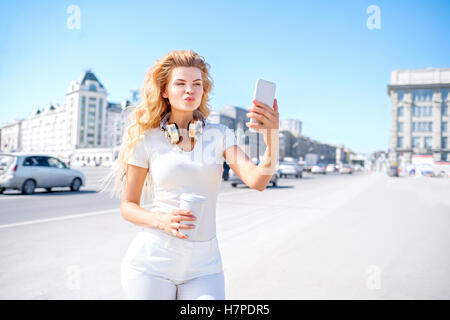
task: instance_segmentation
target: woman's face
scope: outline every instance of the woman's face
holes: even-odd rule
[[[163,98],[168,98],[172,108],[181,111],[193,111],[199,107],[200,105],[203,93],[203,87],[201,70],[195,67],[177,67],[172,70],[170,79],[165,90],[162,94]]]

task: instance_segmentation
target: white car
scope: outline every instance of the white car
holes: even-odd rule
[[[339,170],[339,173],[342,174],[352,174],[352,170],[351,166],[347,165],[343,165]]]
[[[326,168],[326,172],[335,172],[336,170],[336,166],[333,164],[328,164]]]
[[[280,177],[281,178],[286,177],[290,175],[294,176],[297,178],[302,178],[303,174],[302,172],[303,170],[303,166],[297,163],[293,162],[280,162],[277,167],[277,171]]]
[[[311,167],[311,173],[317,173],[326,174],[326,164],[316,164]]]
[[[7,189],[15,189],[20,191],[24,194],[33,194],[36,188],[45,188],[49,193],[53,187],[68,187],[72,191],[79,191],[81,186],[85,186],[86,182],[86,178],[82,172],[70,168],[62,161],[52,156],[37,154],[31,154],[13,153],[7,154],[0,154],[0,195]]]
[[[245,184],[235,172],[230,168],[229,173],[228,182],[229,180],[232,187],[236,187],[239,184]],[[277,187],[278,185],[278,180],[279,176],[277,171],[275,170],[268,184],[272,184],[273,187]],[[258,165],[259,162],[255,160],[256,161],[251,161],[255,164]]]

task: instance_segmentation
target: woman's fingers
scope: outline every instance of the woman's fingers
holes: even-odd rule
[[[265,104],[258,100],[254,99],[253,102],[253,107],[261,108],[262,109],[266,112],[273,116],[275,116],[276,110],[275,112],[274,107],[271,107],[266,104]],[[276,99],[274,99],[274,105],[275,107],[275,103]]]
[[[271,120],[269,119],[264,115],[252,112],[246,114],[248,118],[252,118],[260,121],[264,123],[266,123],[267,120]]]
[[[271,122],[275,120],[275,117],[267,113],[261,109],[250,108],[248,109],[252,112],[246,113],[247,117],[256,119],[263,122]]]

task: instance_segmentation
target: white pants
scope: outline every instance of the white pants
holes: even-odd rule
[[[122,261],[121,277],[125,295],[129,299],[225,299],[225,292],[224,277],[221,257],[216,237],[207,241],[192,241],[177,238],[157,229],[144,229],[136,237],[128,249]]]

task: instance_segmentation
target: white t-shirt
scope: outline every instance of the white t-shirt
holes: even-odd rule
[[[151,175],[153,191],[152,211],[156,211],[169,213],[174,209],[179,207],[181,193],[193,193],[206,197],[202,218],[195,221],[196,227],[196,235],[194,241],[205,241],[216,237],[216,202],[221,181],[224,158],[223,154],[227,148],[237,144],[234,132],[225,125],[207,122],[199,139],[195,142],[194,149],[189,152],[181,150],[179,146],[171,143],[159,127],[146,130],[134,148],[128,163],[139,167],[148,168]],[[189,224],[192,222],[184,220],[182,224]]]

